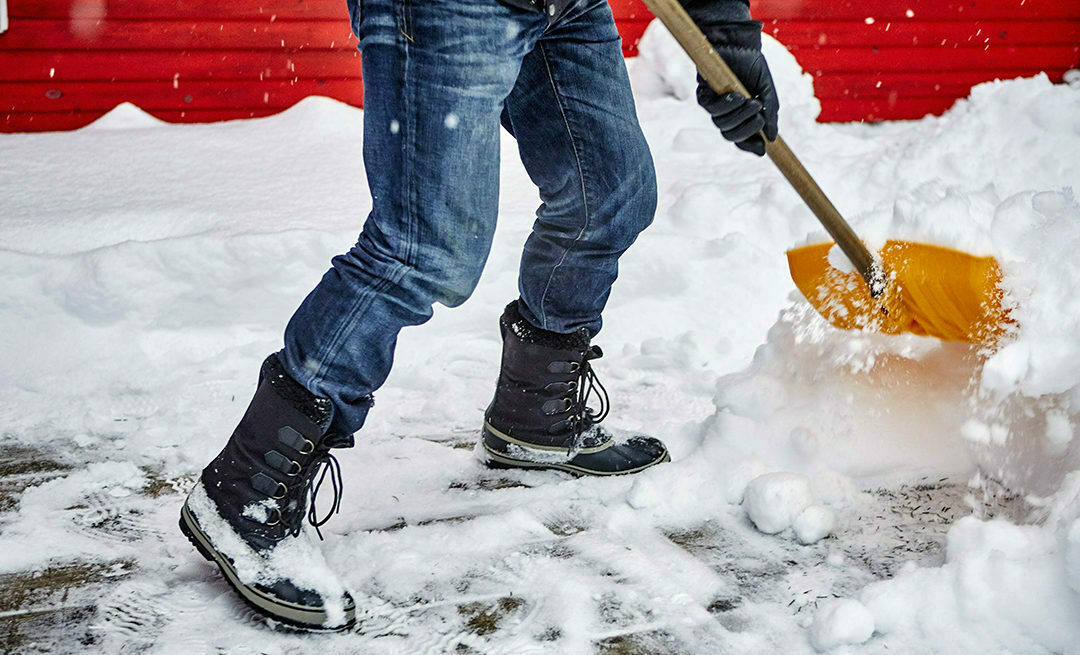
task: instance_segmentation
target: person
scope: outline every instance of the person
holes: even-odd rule
[[[607,398],[592,366],[602,352],[593,344],[621,255],[652,221],[657,202],[652,158],[638,123],[618,33],[607,0],[349,0],[349,16],[361,50],[365,92],[363,156],[373,204],[355,246],[339,257],[288,322],[282,350],[264,361],[253,400],[222,451],[204,470],[181,510],[180,528],[207,559],[217,563],[229,584],[256,610],[279,621],[308,629],[343,629],[355,622],[356,603],[301,535],[305,518],[317,528],[330,516],[316,517],[314,496],[329,473],[335,495],[331,515],[340,501],[340,470],[330,450],[350,447],[390,369],[399,330],[429,320],[435,302],[452,307],[462,304],[475,288],[489,251],[497,215],[500,125],[516,139],[522,161],[543,200],[520,261],[519,296],[505,308],[499,322],[504,348],[493,400],[484,415],[478,451],[489,466],[558,469],[580,475],[632,474],[670,459],[662,441],[642,435],[620,442],[599,425],[607,413]],[[699,80],[698,98],[726,139],[760,156],[777,131],[778,100],[760,45],[761,24],[751,19],[747,0],[681,0],[686,10],[754,96],[716,94]]]

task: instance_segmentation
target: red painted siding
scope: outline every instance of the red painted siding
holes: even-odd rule
[[[9,0],[10,30],[0,36],[0,131],[71,129],[88,123],[122,101],[131,101],[158,117],[172,121],[204,121],[267,115],[288,107],[309,94],[328,95],[359,106],[363,100],[359,55],[348,27],[343,0],[260,0],[256,3],[225,3],[207,0]],[[915,118],[945,110],[979,81],[1045,72],[1058,81],[1066,69],[1080,67],[1080,0],[752,0],[754,15],[765,22],[765,30],[783,42],[815,80],[815,90],[822,103],[821,120],[834,121]],[[640,0],[611,0],[628,57],[636,54],[637,41],[652,17]]]
[[[165,121],[196,122],[262,116],[282,111],[308,95],[328,95],[360,107],[363,96],[360,61],[342,0],[260,0],[256,3],[225,3],[209,0],[9,0],[10,30],[0,36],[0,131],[32,131],[77,128],[92,121],[122,101],[129,101]]]
[[[843,121],[912,119],[943,112],[980,82],[1046,73],[1057,83],[1065,71],[1080,66],[1080,0],[751,0],[752,14],[764,23],[764,31],[783,43],[806,71],[814,75],[815,93],[822,105],[820,121]],[[648,13],[641,0],[612,0],[618,7],[615,15],[634,16],[634,29]]]
[[[814,76],[815,92],[822,105],[821,121],[842,121],[920,118],[928,113],[940,114],[979,82],[1045,73],[1058,82],[1066,70],[1080,66],[1080,0],[843,0],[839,2],[776,0],[752,0],[755,14],[765,17],[765,31],[784,43],[805,70]]]

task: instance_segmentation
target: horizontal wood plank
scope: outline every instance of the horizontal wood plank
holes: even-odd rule
[[[117,52],[103,51],[81,52],[7,52],[0,50],[0,79],[11,81],[46,81],[171,80],[234,80],[359,79],[361,75],[361,58],[356,50],[333,52],[310,51],[269,56],[264,53],[245,51],[218,51],[166,52],[140,51]]]
[[[958,101],[954,98],[942,96],[928,96],[887,99],[864,99],[848,100],[836,99],[824,102],[818,120],[824,122],[851,122],[893,120],[914,120],[923,118],[928,115],[939,115],[953,106]]]
[[[0,50],[84,50],[90,48],[101,50],[209,50],[236,49],[259,50],[305,49],[346,50],[355,48],[357,43],[346,20],[324,21],[270,21],[266,19],[237,21],[174,20],[136,21],[111,20],[99,21],[13,18],[8,33],[0,35]]]
[[[841,0],[812,2],[787,0],[751,0],[751,12],[756,17],[784,20],[863,20],[871,17],[874,21],[891,20],[1034,20],[1059,19],[1080,19],[1080,3],[1062,0]]]
[[[813,84],[816,97],[822,100],[865,98],[887,98],[895,96],[946,96],[951,98],[966,97],[974,85],[993,80],[1000,76],[977,70],[976,72],[962,72],[946,76],[933,73],[893,73],[873,75],[861,74],[824,74],[814,78]],[[1065,69],[1046,71],[1053,81],[1060,81]]]
[[[1080,45],[1074,46],[1004,46],[988,48],[977,47],[905,48],[899,47],[863,48],[789,48],[805,71],[815,74],[819,71],[838,72],[903,72],[932,70],[941,74],[963,71],[981,70],[998,72],[1004,75],[1015,76],[1014,72],[1075,67],[1080,60]]]
[[[1009,21],[941,21],[937,22],[921,21],[888,22],[880,21],[868,26],[861,21],[836,21],[830,22],[799,20],[786,21],[772,20],[765,23],[763,30],[788,47],[915,46],[930,47],[1024,45],[1074,45],[1080,42],[1080,20],[1060,20],[1031,22]]]
[[[1080,3],[1062,0],[833,0],[750,0],[752,16],[760,20],[813,20],[817,21],[848,20],[864,20],[872,17],[875,22],[885,20],[1017,20],[1080,19]],[[642,0],[610,0],[616,19],[639,16],[650,13]]]
[[[0,112],[31,112],[92,111],[107,110],[122,102],[130,102],[146,110],[226,109],[238,107],[252,107],[282,110],[311,95],[328,96],[359,107],[363,101],[363,84],[358,81],[333,80],[322,82],[302,80],[298,82],[275,81],[179,82],[152,81],[142,82],[76,82],[44,83],[38,82],[0,83]]]
[[[225,18],[275,18],[341,19],[347,15],[345,0],[259,0],[251,2],[221,2],[217,0],[173,0],[166,2],[155,0],[8,0],[8,12],[10,17],[18,18],[95,19],[138,19],[183,18],[202,19]]]

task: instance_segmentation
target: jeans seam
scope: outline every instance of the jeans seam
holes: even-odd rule
[[[565,108],[560,96],[553,71],[546,51],[542,44],[537,45],[543,60],[560,115],[566,128],[567,134],[577,167],[581,185],[584,219],[581,229],[572,242],[567,246],[559,260],[552,269],[540,299],[540,320],[542,328],[547,329],[548,323],[545,307],[547,295],[557,271],[565,261],[574,247],[580,240],[588,228],[590,220],[590,214],[585,172],[573,131]]]
[[[404,178],[403,183],[403,212],[406,224],[405,237],[406,241],[403,250],[403,262],[409,266],[414,266],[417,252],[419,248],[419,222],[416,216],[416,192],[413,165],[414,161],[416,132],[419,120],[417,116],[418,112],[412,110],[416,105],[414,95],[416,85],[411,83],[411,45],[413,41],[412,36],[406,35],[406,39],[402,44],[403,58],[402,91],[405,102],[406,114],[405,118],[406,126],[402,146],[404,150],[402,154]],[[407,6],[408,0],[403,0]]]
[[[409,42],[413,42],[413,32],[410,0],[399,0],[399,33],[406,38]]]

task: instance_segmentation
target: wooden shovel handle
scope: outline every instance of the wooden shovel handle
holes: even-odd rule
[[[799,160],[782,139],[778,136],[773,142],[766,139],[766,153],[840,247],[851,262],[867,282],[874,298],[884,293],[885,277],[880,267],[854,232]],[[719,94],[735,91],[747,97],[751,95],[682,7],[677,0],[643,0],[649,9],[662,21],[693,61],[712,89]]]

